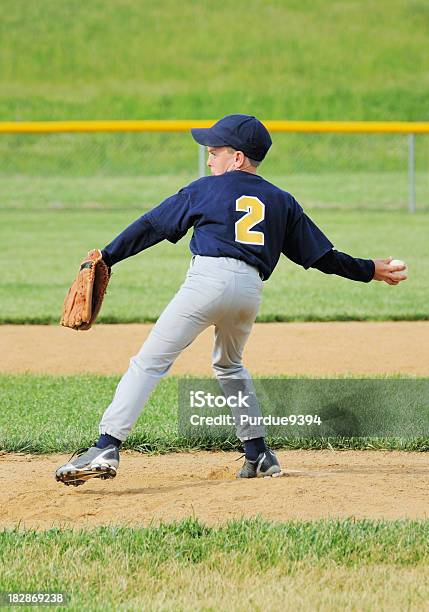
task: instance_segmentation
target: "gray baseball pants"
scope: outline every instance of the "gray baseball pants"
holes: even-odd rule
[[[232,408],[238,438],[242,441],[265,436],[264,426],[240,422],[240,414],[245,410],[254,417],[261,414],[250,376],[242,364],[242,354],[260,305],[263,283],[257,269],[244,262],[232,258],[218,257],[193,256],[184,283],[160,316],[137,355],[131,358],[129,368],[118,384],[113,400],[105,412],[100,423],[100,433],[107,433],[123,441],[129,434],[152,391],[163,376],[167,374],[176,358],[204,330],[213,324],[215,328],[214,346],[212,357],[212,367],[225,395],[229,394],[228,387],[237,389],[237,383],[249,396],[249,408]]]

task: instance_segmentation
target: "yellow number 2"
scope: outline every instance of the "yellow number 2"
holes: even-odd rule
[[[257,197],[244,195],[236,200],[236,211],[245,212],[247,213],[238,220],[235,224],[235,241],[242,243],[256,245],[264,245],[264,236],[263,232],[251,229],[257,224],[264,220],[265,216],[265,206]]]

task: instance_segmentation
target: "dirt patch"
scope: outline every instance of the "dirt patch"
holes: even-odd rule
[[[38,456],[4,454],[0,456],[0,528],[15,526],[42,529],[58,526],[86,527],[104,524],[138,525],[157,524],[193,516],[212,526],[228,520],[259,515],[270,520],[337,518],[348,517],[382,519],[428,519],[429,509],[429,467],[426,455],[421,453],[345,451],[288,451],[278,453],[285,472],[283,477],[248,480],[235,480],[235,472],[241,464],[235,453],[212,453],[206,452],[145,456],[132,452],[123,452],[118,476],[111,481],[92,480],[77,488],[57,484],[53,477],[56,467],[69,458],[62,455]]]
[[[397,373],[425,376],[429,375],[429,322],[277,323],[255,325],[245,350],[244,361],[251,373],[266,376],[284,374],[319,376],[341,374],[393,374]],[[57,326],[6,326],[0,326],[0,372],[25,372],[63,374],[83,373],[120,374],[127,370],[129,358],[137,352],[150,331],[152,325],[97,325],[90,331],[80,333]],[[171,370],[171,374],[211,375],[210,359],[213,342],[213,329],[207,329],[178,359]]]

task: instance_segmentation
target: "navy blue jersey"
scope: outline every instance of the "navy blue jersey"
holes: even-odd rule
[[[146,214],[142,219],[149,221],[159,236],[165,238],[174,243],[180,240],[192,226],[193,234],[190,244],[190,250],[195,255],[218,257],[229,257],[242,260],[257,268],[265,280],[270,277],[282,253],[296,263],[308,268],[332,248],[332,243],[304,212],[294,197],[257,175],[240,171],[233,171],[217,176],[204,177],[185,187]]]

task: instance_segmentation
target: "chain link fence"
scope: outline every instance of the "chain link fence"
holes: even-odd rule
[[[204,153],[188,133],[140,132],[100,133],[0,134],[0,207],[98,206],[103,207],[126,206],[140,208],[153,206],[179,188],[206,171]],[[429,210],[429,135],[415,135],[411,141],[407,134],[273,133],[273,147],[259,170],[262,175],[293,194],[307,208],[325,208],[385,210],[404,210],[415,206],[416,210]]]

